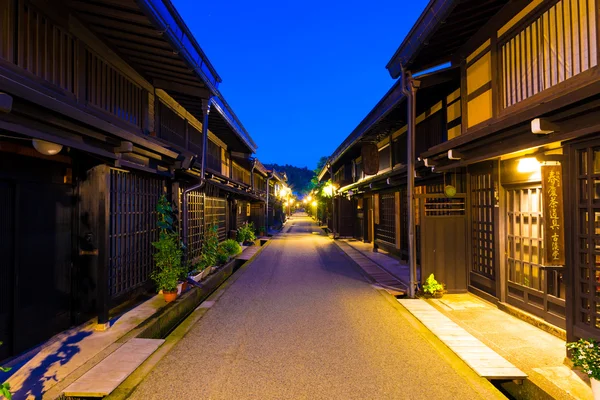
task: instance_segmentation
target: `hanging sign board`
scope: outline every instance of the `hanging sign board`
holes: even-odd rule
[[[363,143],[361,150],[361,154],[363,166],[363,170],[365,175],[376,175],[379,170],[379,154],[377,146],[375,143]]]
[[[553,165],[541,165],[544,225],[545,265],[550,266],[565,266],[564,227],[563,196],[563,186],[561,169],[561,165],[557,163]]]

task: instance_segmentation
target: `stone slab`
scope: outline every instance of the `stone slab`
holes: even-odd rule
[[[64,390],[64,395],[70,397],[104,397],[108,395],[115,389],[161,345],[165,341],[162,339],[146,339],[134,338],[127,342],[97,365]]]
[[[398,299],[397,301],[409,311],[480,376],[489,379],[502,379],[510,380],[528,378],[526,374],[515,366],[451,320],[425,301],[418,299]]]

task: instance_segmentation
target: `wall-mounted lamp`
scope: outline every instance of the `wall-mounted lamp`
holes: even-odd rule
[[[32,139],[32,143],[34,148],[41,154],[50,156],[58,154],[62,150],[63,146],[62,145],[37,139]]]
[[[449,149],[451,150],[448,150],[448,159],[453,160],[460,160],[464,158],[464,155],[453,149]]]
[[[532,158],[525,158],[519,159],[517,167],[517,172],[522,173],[530,173],[539,172],[540,170],[541,165],[539,161],[535,158],[531,157]]]

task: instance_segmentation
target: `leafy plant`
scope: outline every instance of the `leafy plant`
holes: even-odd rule
[[[160,231],[159,240],[152,243],[157,251],[154,255],[155,268],[151,274],[151,277],[156,283],[158,290],[169,291],[173,291],[177,289],[178,280],[187,273],[182,266],[182,259],[183,253],[177,232],[174,225],[175,220],[172,207],[164,194],[159,200],[157,207],[157,225]]]
[[[217,255],[219,241],[218,240],[218,228],[216,224],[212,224],[205,230],[202,247],[201,254],[201,261],[200,261],[202,269],[208,267],[217,265]]]
[[[237,242],[254,242],[256,239],[255,231],[254,226],[252,222],[242,225],[239,229],[238,227],[237,235],[236,240],[237,238]]]
[[[229,239],[219,244],[219,248],[223,248],[227,253],[229,255],[234,256],[242,252],[242,248],[241,247],[235,240]]]
[[[8,400],[12,399],[12,395],[10,391],[10,384],[6,382],[1,384],[0,385],[0,396],[4,396]],[[10,368],[0,366],[0,372],[8,372],[12,369]],[[2,342],[0,342],[0,345],[2,345]]]
[[[229,261],[230,255],[226,248],[222,246],[219,246],[217,251],[217,255],[216,259],[218,264],[221,265],[225,264]]]
[[[588,376],[597,380],[600,380],[600,343],[592,339],[580,339],[579,341],[566,344],[567,349],[571,350],[572,360],[574,366],[581,367]]]
[[[436,295],[443,294],[444,290],[444,288],[443,284],[437,282],[434,277],[434,276],[433,272],[426,280],[425,284],[423,286],[423,292],[427,295],[435,296]]]

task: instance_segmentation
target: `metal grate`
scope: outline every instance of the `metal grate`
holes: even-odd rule
[[[396,242],[396,227],[395,222],[396,218],[395,213],[395,193],[387,193],[379,195],[380,201],[379,209],[380,217],[380,223],[376,227],[376,235],[377,239],[392,245],[395,246]]]
[[[226,199],[211,197],[205,197],[205,222],[206,226],[217,224],[218,230],[219,241],[224,241],[227,237],[227,201]]]
[[[63,29],[55,25],[36,9],[21,0],[19,9],[18,30],[18,55],[17,62],[20,67],[62,89],[73,94],[76,92],[76,70],[77,48],[75,39]]]
[[[90,50],[86,48],[86,72],[87,76],[86,87],[86,104],[96,107],[117,117],[122,120],[141,128],[142,123],[143,103],[142,99],[144,91],[138,86]]]
[[[158,230],[156,226],[156,206],[163,191],[164,184],[161,180],[111,168],[110,175],[110,211],[109,234],[110,246],[109,269],[109,291],[112,298],[125,294],[146,283],[153,268],[153,248],[151,243],[158,240]]]
[[[494,251],[493,216],[494,191],[491,172],[490,173],[474,174],[471,177],[471,199],[472,221],[472,262],[471,271],[478,274],[485,276],[491,279],[495,279]]]

